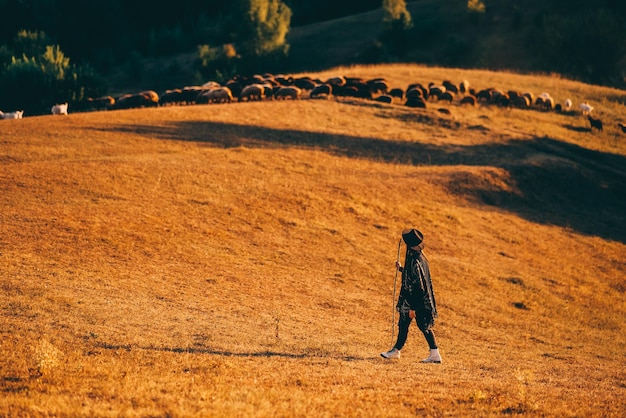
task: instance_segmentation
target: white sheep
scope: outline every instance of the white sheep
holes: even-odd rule
[[[568,98],[568,99],[565,100],[564,105],[564,110],[568,111],[569,110],[571,109],[572,105],[572,100]]]
[[[68,102],[61,104],[55,104],[51,109],[51,113],[54,115],[68,115]]]
[[[3,119],[22,119],[24,111],[22,110],[20,111],[16,111],[7,113],[3,113],[2,118]]]
[[[585,101],[579,105],[579,107],[581,110],[583,115],[589,115],[592,111],[594,108]]]

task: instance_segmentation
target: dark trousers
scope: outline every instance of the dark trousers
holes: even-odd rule
[[[398,323],[398,335],[396,344],[394,346],[396,349],[401,350],[405,344],[408,336],[409,327],[412,321],[408,314],[401,314]],[[423,334],[428,344],[430,349],[436,349],[438,348],[436,343],[435,336],[432,330],[429,326],[420,323],[417,316],[415,320],[418,327]]]

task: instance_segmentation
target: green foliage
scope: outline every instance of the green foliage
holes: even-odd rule
[[[384,16],[383,20],[386,22],[392,22],[397,21],[402,22],[404,29],[410,28],[411,24],[411,18],[410,14],[407,9],[405,0],[383,0],[383,10]]]
[[[286,37],[290,29],[291,9],[280,0],[239,0],[237,5],[238,29],[236,37],[236,41],[240,48],[243,57],[260,57],[278,51],[286,52],[288,48]]]
[[[212,80],[222,82],[235,75],[238,71],[238,66],[240,58],[233,44],[226,44],[219,47],[212,47],[209,45],[202,45],[198,47],[198,54],[199,72],[203,80]]]
[[[290,28],[291,9],[279,0],[238,0],[233,6],[230,25],[234,29],[233,38],[234,42],[225,43],[219,47],[213,47],[209,45],[200,45],[198,53],[199,72],[203,77],[214,80],[224,80],[238,73],[250,73],[258,71],[262,68],[266,71],[278,70],[286,58],[290,47],[285,40]]]
[[[99,94],[105,90],[101,81],[93,69],[87,65],[75,66],[70,64],[70,59],[65,56],[58,45],[47,45],[41,54],[30,56],[23,54],[18,58],[13,56],[10,63],[4,66],[0,74],[0,108],[25,110],[27,114],[35,114],[46,113],[53,104],[85,99],[90,92]],[[34,42],[25,42],[16,46],[22,50],[40,51],[40,41],[47,38],[40,33],[30,37],[27,31],[19,34],[17,39],[30,40]]]
[[[467,3],[467,8],[469,12],[476,13],[485,13],[486,9],[485,3],[481,0],[468,0]]]

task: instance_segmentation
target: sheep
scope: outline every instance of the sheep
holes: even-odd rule
[[[243,88],[239,97],[239,101],[263,100],[265,96],[265,89],[263,85],[257,84],[250,84]]]
[[[396,98],[403,99],[404,97],[404,91],[400,88],[394,88],[389,91],[389,95]]]
[[[375,101],[383,103],[391,104],[393,101],[393,97],[389,95],[385,94],[383,95],[381,95],[374,99]]]
[[[524,95],[518,95],[511,99],[511,105],[517,108],[523,109],[527,109],[529,108],[531,103],[529,97]]]
[[[588,114],[588,119],[590,123],[590,131],[594,129],[594,128],[600,131],[603,131],[603,124],[601,120],[596,118],[594,118],[589,115]]]
[[[459,91],[463,94],[469,93],[470,88],[469,81],[465,80],[464,80],[460,83],[459,87]]]
[[[571,109],[572,105],[572,100],[568,98],[564,102],[563,108],[565,111],[569,111]]]
[[[23,110],[19,110],[17,111],[5,113],[2,114],[2,119],[22,119],[24,111]]]
[[[448,91],[454,94],[458,94],[459,90],[457,86],[450,81],[448,80],[444,80],[442,83],[442,84],[446,89],[446,91]]]
[[[590,115],[594,108],[585,101],[579,105],[579,109],[580,108],[583,115]]]
[[[454,97],[452,92],[448,90],[444,92],[439,96],[439,99],[443,101],[448,101],[450,104],[454,99]]]
[[[326,98],[330,97],[332,93],[332,88],[330,84],[328,84],[324,83],[316,86],[312,89],[309,95],[309,97],[313,99],[325,97]]]
[[[405,106],[416,108],[426,108],[426,104],[425,100],[421,97],[411,97],[413,98],[408,98],[405,103]]]
[[[68,102],[61,104],[55,104],[51,109],[51,113],[54,115],[68,115]]]
[[[303,90],[313,90],[317,85],[317,83],[309,77],[303,77],[293,80],[293,85]],[[283,84],[286,85],[288,84]]]
[[[346,78],[342,76],[337,76],[339,77],[332,77],[326,80],[326,83],[331,85],[334,86],[342,86],[346,84]]]
[[[432,97],[436,97],[438,101],[439,100],[444,92],[446,92],[446,87],[442,85],[439,86],[432,84],[429,87],[429,96]]]
[[[135,94],[125,94],[118,98],[112,108],[117,110],[122,109],[127,109],[145,107],[154,107],[159,105],[159,95],[155,92],[151,90],[146,91]]]
[[[295,100],[300,99],[302,93],[301,89],[295,86],[283,86],[278,89],[274,95],[275,99],[291,99]]]
[[[406,99],[417,98],[422,98],[426,99],[426,97],[424,94],[423,90],[422,90],[418,88],[412,88],[408,90],[407,91],[405,95]]]
[[[373,79],[366,82],[369,86],[372,93],[386,94],[389,90],[389,86],[387,82],[383,79],[377,78],[379,79]]]
[[[207,103],[230,103],[233,101],[233,97],[232,93],[229,88],[225,87],[217,87],[219,88],[214,88],[202,94],[201,97],[206,96]]]
[[[474,96],[468,95],[461,99],[460,104],[463,105],[467,104],[472,106],[476,106],[476,99]]]

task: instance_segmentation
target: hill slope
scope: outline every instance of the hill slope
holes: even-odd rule
[[[626,407],[623,364],[626,359],[624,205],[626,144],[613,125],[600,134],[589,133],[586,120],[575,114],[437,104],[424,111],[366,101],[333,99],[190,106],[34,117],[0,123],[0,282],[5,296],[1,303],[0,415],[122,415],[369,416],[522,414],[548,416],[620,416]],[[377,354],[390,346],[395,264],[400,230],[413,225],[424,231],[440,312],[436,330],[444,360],[442,366],[420,365],[427,347],[414,327],[400,362],[385,362]],[[394,85],[466,78],[475,86],[487,85],[552,92],[556,97],[588,98],[607,121],[623,113],[620,92],[552,78],[412,66],[374,66],[334,69],[333,74],[387,77]]]

